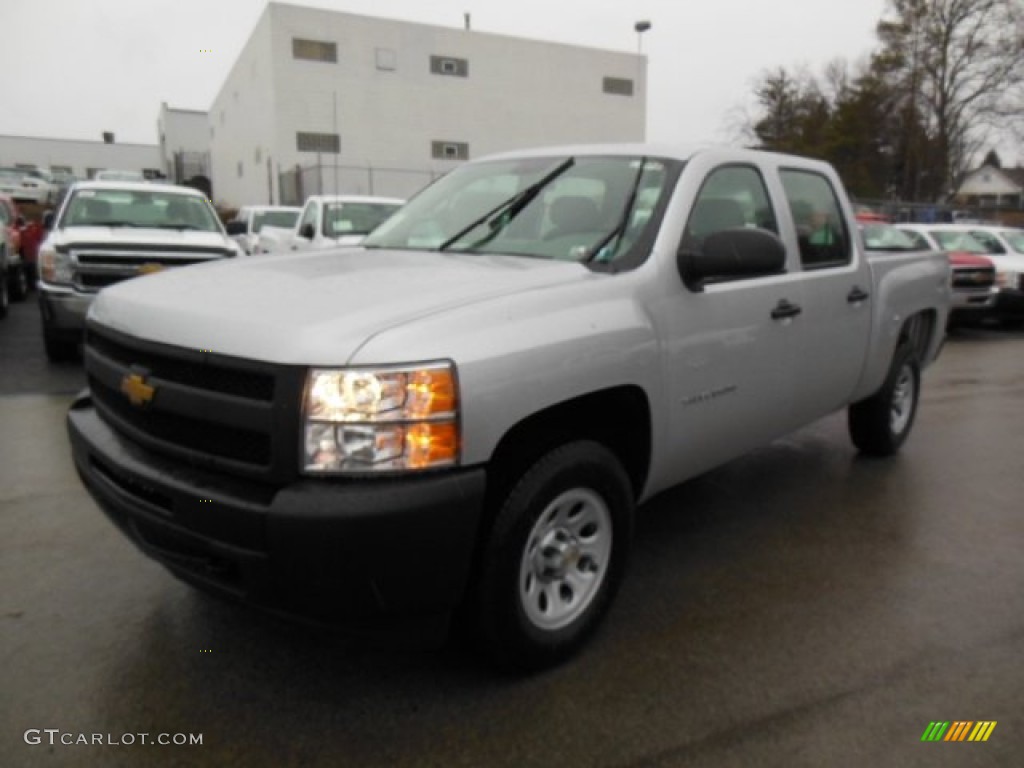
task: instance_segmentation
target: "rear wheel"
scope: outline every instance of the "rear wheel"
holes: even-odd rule
[[[896,453],[909,434],[916,415],[920,385],[920,368],[913,349],[909,343],[901,343],[896,350],[889,372],[883,385],[874,395],[850,406],[848,412],[848,425],[851,438],[856,447],[864,454],[876,456],[887,456]]]
[[[607,448],[595,442],[581,441],[563,445],[542,456],[523,474],[502,503],[484,551],[477,593],[478,620],[486,650],[500,665],[526,671],[552,666],[574,654],[596,629],[612,601],[624,573],[632,531],[633,497],[629,480],[619,461]]]
[[[9,296],[6,270],[5,271],[0,264],[0,318],[3,318],[7,316],[10,301]]]

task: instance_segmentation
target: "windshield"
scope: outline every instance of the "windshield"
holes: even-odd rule
[[[562,260],[612,262],[627,254],[653,220],[653,212],[667,193],[670,171],[679,165],[667,160],[629,156],[614,157],[590,156],[582,157],[534,157],[465,164],[426,189],[363,242],[366,247],[448,251],[464,253],[499,253]]]
[[[905,232],[885,224],[862,224],[861,229],[865,246],[869,250],[894,252],[901,251],[913,251],[922,250],[921,246],[915,239]]]
[[[165,191],[139,191],[124,189],[80,189],[75,192],[64,209],[58,226],[104,226],[157,228],[222,232],[217,219],[209,203],[202,197]]]
[[[289,228],[294,227],[299,215],[300,209],[291,209],[287,210],[279,210],[257,211],[253,216],[251,230],[254,234],[260,232],[264,225],[268,225],[274,227]]]
[[[1001,230],[1000,233],[1009,246],[1017,253],[1024,254],[1024,230],[1017,230],[1012,229],[1008,230]]]
[[[988,250],[972,236],[966,232],[956,231],[933,230],[930,233],[942,250],[978,254],[987,254]]]
[[[328,237],[339,237],[347,235],[365,235],[373,231],[402,206],[397,203],[352,202],[330,202],[325,204],[323,223],[323,234]]]

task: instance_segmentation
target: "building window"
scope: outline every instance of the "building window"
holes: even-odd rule
[[[31,171],[36,169],[36,165],[29,163],[15,163],[14,167],[20,170],[27,170]]]
[[[430,71],[434,74],[463,77],[468,77],[468,60],[460,58],[432,55],[430,58]]]
[[[312,152],[331,153],[336,154],[340,153],[340,137],[338,134],[305,132],[297,132],[297,150],[301,152]]]
[[[142,171],[143,177],[148,180],[153,180],[165,178],[164,174],[160,170],[156,169],[148,168],[143,168]]]
[[[603,90],[605,93],[628,96],[632,96],[634,92],[634,87],[633,80],[624,78],[603,77]]]
[[[394,49],[380,48],[376,48],[376,69],[384,71],[394,71],[396,68],[396,53]]]
[[[72,166],[66,165],[51,165],[50,168],[51,172],[54,173],[73,174]]]
[[[336,63],[337,59],[337,45],[331,42],[292,38],[293,58],[303,60]]]
[[[436,159],[453,160],[469,160],[469,144],[464,142],[444,141],[432,141],[432,157]]]
[[[91,180],[95,177],[96,173],[104,169],[96,167],[90,167],[86,169],[86,177]]]

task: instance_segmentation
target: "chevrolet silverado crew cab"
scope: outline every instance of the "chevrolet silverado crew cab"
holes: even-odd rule
[[[149,182],[77,182],[70,190],[39,252],[39,298],[46,354],[52,362],[76,357],[85,322],[85,315],[98,290],[128,278],[174,267],[237,256],[240,250],[228,237],[209,200],[199,190]]]
[[[90,388],[73,404],[68,418],[75,465],[100,507],[139,548],[181,578],[205,590],[279,611],[358,627],[443,627],[456,615],[498,662],[528,670],[559,662],[581,646],[606,614],[625,571],[636,507],[653,495],[844,407],[853,443],[865,454],[887,455],[901,447],[915,419],[921,372],[937,356],[949,307],[950,275],[945,255],[929,252],[866,257],[841,181],[829,165],[796,157],[732,149],[684,149],[650,145],[606,145],[511,153],[469,162],[428,187],[355,248],[198,266],[105,289],[90,310],[84,353]]]

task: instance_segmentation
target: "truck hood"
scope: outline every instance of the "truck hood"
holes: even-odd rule
[[[212,350],[220,354],[287,364],[343,365],[374,335],[421,318],[498,297],[597,277],[581,264],[508,256],[374,250],[355,248],[209,263],[133,279],[101,291],[89,312],[91,319],[123,333],[171,345]]]
[[[199,251],[218,251],[217,255],[225,255],[227,251],[235,252],[228,237],[217,232],[207,232],[188,230],[154,229],[127,227],[81,226],[63,228],[50,234],[50,239],[53,246],[67,247],[84,246],[126,248],[135,246],[143,249],[157,251],[165,248],[170,251],[192,249]]]

